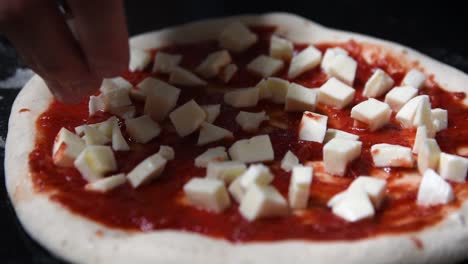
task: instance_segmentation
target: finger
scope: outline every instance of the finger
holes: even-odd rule
[[[52,84],[49,88],[58,99],[68,103],[77,102],[85,95],[91,93],[97,89],[99,84],[98,79],[89,68],[84,57],[58,9],[55,4],[55,1],[31,1],[17,0],[25,5],[21,7],[22,12],[17,12],[17,17],[7,21],[8,26],[3,27],[7,36],[34,70],[44,78],[48,84]],[[32,2],[36,4],[28,4]]]
[[[121,74],[128,66],[129,57],[128,34],[125,19],[123,2],[120,0],[102,0],[96,1],[68,0],[68,6],[74,18],[76,29],[81,46],[90,67],[96,73],[105,77],[112,77]]]

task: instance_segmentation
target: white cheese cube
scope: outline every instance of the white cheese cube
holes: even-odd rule
[[[342,130],[334,129],[328,128],[330,129],[327,129],[324,141],[325,143],[329,141],[334,138],[341,138],[351,140],[358,140],[359,138],[359,136],[354,134],[343,131]]]
[[[270,44],[269,53],[271,57],[284,60],[290,60],[292,57],[294,49],[293,44],[292,42],[286,39],[280,37],[276,35],[272,35],[270,40]]]
[[[249,107],[256,106],[258,102],[259,98],[259,88],[257,87],[252,87],[248,88],[242,88],[231,91],[224,94],[224,102],[229,105],[238,108],[245,107]]]
[[[218,162],[225,161],[229,160],[228,155],[226,151],[226,148],[221,146],[221,147],[210,148],[195,158],[195,166],[198,167],[202,167],[204,168],[208,166],[208,163],[213,162]]]
[[[219,43],[222,47],[234,52],[240,52],[244,51],[250,47],[257,42],[257,35],[253,33],[243,24],[239,22],[233,22],[225,27],[221,33],[218,38]]]
[[[52,155],[54,164],[60,167],[72,167],[74,161],[79,155],[86,146],[84,140],[82,139],[65,128],[62,128],[56,136],[54,142]]]
[[[318,114],[311,112],[305,111],[302,116],[302,118],[299,127],[299,139],[301,140],[312,141],[322,143],[325,137],[327,126],[328,116]]]
[[[219,115],[220,113],[220,108],[221,110],[220,104],[215,104],[217,105],[204,105],[200,107],[205,111],[206,117],[205,122],[212,123],[214,122]]]
[[[93,124],[83,125],[76,127],[75,128],[75,132],[79,135],[84,135],[87,128],[90,127],[96,128],[100,132],[106,137],[111,138],[112,136],[112,130],[115,123],[118,123],[118,119],[116,117],[112,117],[102,122]]]
[[[300,165],[299,159],[298,158],[294,153],[289,150],[288,151],[283,158],[281,162],[281,168],[287,172],[289,172],[295,167]]]
[[[126,127],[126,131],[135,142],[139,143],[143,143],[143,144],[148,142],[159,135],[161,131],[159,124],[153,121],[149,116],[145,115],[139,117],[125,120]]]
[[[127,106],[131,105],[132,103],[129,96],[129,90],[124,88],[116,88],[105,92],[101,94],[103,102],[104,102],[104,107],[105,111],[109,111],[120,107]]]
[[[460,156],[445,153],[441,153],[440,156],[438,168],[441,177],[447,180],[451,180],[451,181],[464,183],[468,170],[468,159]]]
[[[214,125],[206,122],[203,122],[201,125],[200,131],[198,139],[197,145],[200,146],[217,141],[224,139],[231,138],[233,138],[233,133],[228,130]]]
[[[352,86],[353,83],[355,78],[357,67],[357,63],[354,59],[347,55],[337,55],[331,62],[328,68],[328,74],[331,76],[335,77],[348,85]]]
[[[321,61],[322,55],[321,51],[317,49],[311,45],[294,56],[291,61],[288,72],[288,78],[293,79],[297,77],[305,72],[314,68],[319,65]]]
[[[273,181],[274,175],[273,175],[268,167],[262,164],[253,164],[249,166],[249,167],[243,174],[239,176],[239,183],[241,187],[245,190],[247,190],[250,186],[254,184],[261,185],[267,185]]]
[[[247,139],[239,140],[234,143],[229,149],[229,154],[232,160],[251,163],[253,162],[272,161],[274,158],[274,154],[272,146],[270,139],[268,135],[260,135]]]
[[[426,79],[425,75],[420,71],[416,69],[412,69],[407,73],[402,81],[402,85],[406,85],[419,89],[422,87]]]
[[[164,169],[168,161],[163,157],[160,154],[156,153],[141,162],[132,170],[127,174],[127,178],[134,189],[149,182],[160,176]]]
[[[125,183],[126,182],[126,178],[124,173],[119,173],[121,174],[117,174],[104,178],[100,179],[85,185],[85,190],[90,191],[102,192],[103,193],[107,192]]]
[[[375,208],[379,208],[381,205],[385,197],[385,193],[387,184],[386,180],[372,177],[368,176],[360,176],[354,180],[347,189],[352,191],[355,189],[360,188],[365,191],[371,200]]]
[[[264,111],[257,113],[252,113],[248,112],[240,111],[238,115],[236,116],[235,121],[241,126],[243,130],[249,132],[253,132],[257,131],[260,125],[263,121],[268,120],[268,117]]]
[[[413,127],[424,126],[426,126],[429,135],[433,136],[435,133],[435,131],[433,127],[431,109],[431,105],[428,97],[423,97],[418,106],[415,113],[413,120]]]
[[[194,100],[191,100],[179,107],[170,113],[169,117],[177,132],[179,136],[184,137],[192,133],[198,129],[204,121],[206,119],[206,115],[204,111]]]
[[[264,55],[259,55],[247,65],[247,70],[259,76],[264,78],[272,76],[279,72],[284,66],[284,62],[281,60],[277,59]]]
[[[163,145],[161,145],[159,151],[157,153],[167,160],[173,160],[175,157],[175,153],[173,148],[169,146]]]
[[[303,209],[307,208],[308,200],[309,200],[310,186],[312,182],[313,175],[313,171],[312,167],[297,166],[292,169],[292,175],[290,181],[288,196],[289,204],[292,209]]]
[[[146,96],[153,93],[156,88],[155,87],[168,85],[168,84],[160,80],[156,79],[152,77],[147,77],[137,84],[136,87],[142,94],[142,97],[143,95],[146,99]]]
[[[321,67],[325,73],[328,73],[329,71],[329,67],[334,59],[339,55],[348,55],[348,52],[345,50],[339,47],[334,47],[336,48],[328,48],[325,53],[322,60],[321,65]]]
[[[351,113],[351,117],[368,125],[370,131],[375,131],[379,129],[389,123],[392,111],[388,105],[375,99],[372,98],[360,103],[352,108]]]
[[[133,88],[133,86],[129,81],[122,77],[116,77],[109,80],[118,88],[121,88],[129,90]]]
[[[400,123],[403,128],[408,128],[413,127],[413,121],[418,108],[421,103],[422,105],[422,101],[429,101],[429,97],[426,95],[421,95],[415,97],[411,99],[406,103],[403,106],[398,112],[396,116],[396,118]]]
[[[112,130],[112,149],[116,151],[126,151],[130,150],[130,147],[123,136],[119,127],[118,122],[114,122]]]
[[[191,72],[185,69],[178,66],[177,66],[175,67],[174,67],[171,73],[169,78],[169,82],[176,85],[188,86],[192,87],[193,86],[203,86],[207,85],[207,82],[201,79],[197,76]]]
[[[113,171],[117,169],[117,165],[112,149],[108,146],[96,146],[92,145],[90,146],[86,146],[79,156],[75,159],[74,164],[75,168],[79,171],[84,179],[90,182],[100,179],[107,173]]]
[[[144,70],[149,64],[151,61],[151,57],[150,53],[144,50],[139,49],[132,47],[130,47],[130,55],[129,68],[131,72],[140,71]]]
[[[171,73],[173,69],[177,66],[178,66],[182,59],[182,56],[177,54],[170,54],[163,52],[157,52],[154,59],[154,63],[152,71],[154,73]]]
[[[97,96],[90,96],[90,97],[88,105],[89,116],[92,116],[99,111],[105,111],[105,104],[101,95]]]
[[[228,83],[232,78],[238,70],[238,69],[237,65],[230,63],[232,64],[229,64],[225,67],[224,68],[221,73],[221,79],[224,83]]]
[[[128,106],[126,106],[117,108],[110,110],[110,113],[119,117],[123,119],[127,119],[132,118],[135,116],[136,112],[136,107],[132,105]]]
[[[217,51],[212,53],[208,55],[202,63],[196,68],[195,72],[206,78],[211,78],[217,75],[218,75],[222,68],[228,65],[232,61],[231,56],[230,56],[228,51],[224,50],[220,50],[222,51]]]
[[[252,221],[260,219],[284,216],[289,213],[288,206],[286,201],[283,197],[275,188],[271,186],[259,185],[255,185],[250,186],[242,199],[239,207],[239,211],[243,217],[249,221]]]
[[[454,200],[454,195],[453,190],[450,184],[440,177],[436,172],[431,169],[427,169],[424,173],[420,184],[417,196],[417,204],[423,206],[431,206],[441,204],[446,204]]]
[[[109,79],[104,78],[99,89],[101,93],[103,93],[108,92],[117,88],[116,84],[111,80]]]
[[[382,143],[380,144],[376,144],[372,145],[371,149],[371,153],[373,161],[375,167],[399,167],[412,168],[414,165],[414,161],[412,155],[411,149],[407,147],[399,146],[401,145],[395,145]]]
[[[399,111],[404,104],[405,104],[411,99],[416,96],[416,95],[418,91],[416,88],[409,86],[402,86],[400,87],[395,87],[388,92],[385,97],[385,103],[386,103],[391,107],[393,111]]]
[[[150,116],[154,120],[159,122],[164,120],[172,109],[176,106],[179,96],[181,92],[180,89],[161,81],[156,83],[151,92],[148,92],[144,108],[144,113]]]
[[[110,142],[112,140],[108,137],[96,127],[94,126],[86,126],[84,129],[84,134],[82,138],[85,141],[86,145],[104,145]]]
[[[272,102],[277,103],[285,103],[286,97],[289,87],[290,83],[284,79],[273,77],[266,79],[266,86],[268,90],[269,90],[271,94],[270,98]]]
[[[208,211],[216,213],[220,213],[229,207],[231,203],[228,193],[222,181],[216,179],[202,178],[193,178],[188,182],[184,185],[183,189],[189,201],[195,206]]]
[[[331,174],[339,176],[344,176],[346,172],[347,166],[354,160],[360,156],[361,152],[362,144],[360,141],[350,140],[339,138],[335,138],[326,143],[323,149],[323,159],[325,171]]]
[[[222,180],[228,184],[235,180],[239,176],[245,172],[247,168],[245,164],[237,161],[224,161],[220,162],[217,161],[213,162],[208,162],[206,172],[206,178],[214,178]]]
[[[368,80],[365,85],[362,95],[366,97],[379,97],[384,94],[389,90],[391,89],[394,83],[393,79],[385,72],[378,68]]]
[[[433,127],[434,131],[438,132],[447,128],[448,126],[448,114],[447,110],[438,108],[431,110],[431,115]]]
[[[425,140],[429,138],[428,132],[426,126],[419,126],[417,129],[414,141],[412,152],[414,153],[418,153],[419,151],[419,147]]]
[[[345,192],[345,194],[332,208],[332,212],[336,215],[350,222],[355,222],[367,218],[374,216],[375,212],[373,205],[370,199],[366,193],[361,190],[350,190]]]
[[[285,102],[285,111],[297,111],[301,112],[306,111],[314,111],[317,101],[317,90],[305,87],[295,83],[291,83],[287,91]]]
[[[318,102],[328,105],[333,106],[339,109],[341,109],[348,105],[352,101],[354,97],[355,91],[353,88],[333,77],[325,83],[320,87],[318,97]]]
[[[266,99],[268,99],[272,97],[272,93],[268,86],[267,87],[267,83],[266,79],[263,79],[259,81],[259,82],[255,87],[259,89],[259,100]]]
[[[242,199],[245,194],[246,190],[243,189],[240,184],[240,177],[237,177],[236,179],[229,184],[228,191],[232,196],[237,203],[240,203]]]
[[[420,143],[418,156],[417,160],[419,173],[423,174],[427,169],[437,169],[439,162],[440,155],[441,151],[435,139],[429,138]]]

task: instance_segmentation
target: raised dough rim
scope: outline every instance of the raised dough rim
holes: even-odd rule
[[[35,75],[20,93],[13,106],[9,122],[9,132],[6,144],[5,173],[7,190],[16,210],[18,217],[29,234],[57,256],[73,262],[86,263],[159,263],[248,263],[309,263],[314,260],[327,263],[398,263],[403,260],[408,263],[438,263],[459,260],[468,255],[468,230],[465,226],[464,219],[468,214],[467,203],[462,207],[461,214],[455,214],[437,226],[418,233],[395,236],[381,236],[376,238],[351,242],[326,242],[294,241],[267,243],[234,244],[196,234],[173,231],[167,231],[148,233],[128,233],[124,231],[110,229],[80,216],[73,215],[56,203],[51,203],[44,194],[34,196],[27,166],[29,153],[32,149],[35,136],[34,127],[37,118],[45,109],[52,98],[41,78]],[[468,76],[457,70],[401,45],[353,33],[331,30],[295,15],[278,13],[256,16],[240,16],[202,21],[145,34],[132,38],[131,45],[143,48],[149,48],[169,44],[165,39],[171,41],[201,40],[216,34],[225,24],[237,19],[249,24],[279,24],[281,33],[295,41],[315,43],[321,41],[345,41],[351,38],[361,41],[379,44],[405,56],[410,60],[418,60],[428,73],[434,73],[436,80],[444,87],[467,93],[463,85],[468,83]],[[413,239],[419,239],[423,245],[423,249],[418,249]],[[29,108],[29,112],[19,112],[23,108]]]

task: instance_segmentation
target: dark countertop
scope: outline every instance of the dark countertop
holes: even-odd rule
[[[330,27],[361,33],[401,43],[468,73],[468,40],[467,29],[468,7],[460,1],[456,4],[439,2],[437,6],[425,1],[422,5],[409,4],[410,1],[380,1],[330,0],[326,2],[303,1],[271,1],[266,3],[258,1],[234,1],[230,2],[213,0],[200,1],[134,1],[126,0],[129,30],[132,35],[199,19],[247,13],[263,13],[271,11],[281,11],[295,13]],[[25,234],[17,221],[5,190],[4,184],[0,184],[0,226],[1,230],[0,241],[0,263],[61,263]],[[4,38],[0,36],[0,83],[14,74],[18,68],[24,68],[23,62],[19,61],[13,49]],[[0,89],[0,142],[6,138],[9,112],[14,99],[19,91],[20,86],[15,89]],[[4,167],[4,148],[0,147],[0,168]],[[4,182],[4,172],[2,168],[0,172],[0,181]]]

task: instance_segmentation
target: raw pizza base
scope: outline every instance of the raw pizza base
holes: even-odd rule
[[[18,217],[26,230],[31,236],[56,256],[72,262],[87,263],[227,263],[312,263],[316,261],[323,263],[444,263],[460,260],[468,256],[468,228],[465,224],[465,219],[468,215],[468,202],[464,203],[460,210],[447,216],[443,222],[420,232],[391,235],[385,235],[353,241],[318,242],[298,240],[289,240],[284,242],[242,243],[237,244],[193,233],[179,231],[129,232],[110,228],[70,212],[58,203],[49,200],[48,193],[34,192],[28,166],[28,155],[34,149],[36,119],[50,104],[52,97],[41,77],[34,76],[20,93],[13,106],[9,122],[9,132],[6,144],[6,157],[5,162],[6,186]],[[468,76],[457,70],[401,45],[357,34],[329,29],[308,20],[291,14],[273,13],[274,14],[240,16],[202,21],[145,34],[132,38],[130,42],[132,46],[147,49],[172,44],[194,42],[215,38],[225,25],[234,20],[239,20],[247,24],[277,25],[280,34],[295,42],[311,43],[326,42],[343,42],[352,39],[370,44],[365,49],[364,55],[371,59],[373,54],[381,55],[389,53],[409,62],[419,62],[419,67],[427,73],[434,74],[435,80],[446,90],[467,93]],[[27,107],[30,111],[19,111]],[[468,98],[463,102],[468,106]]]

